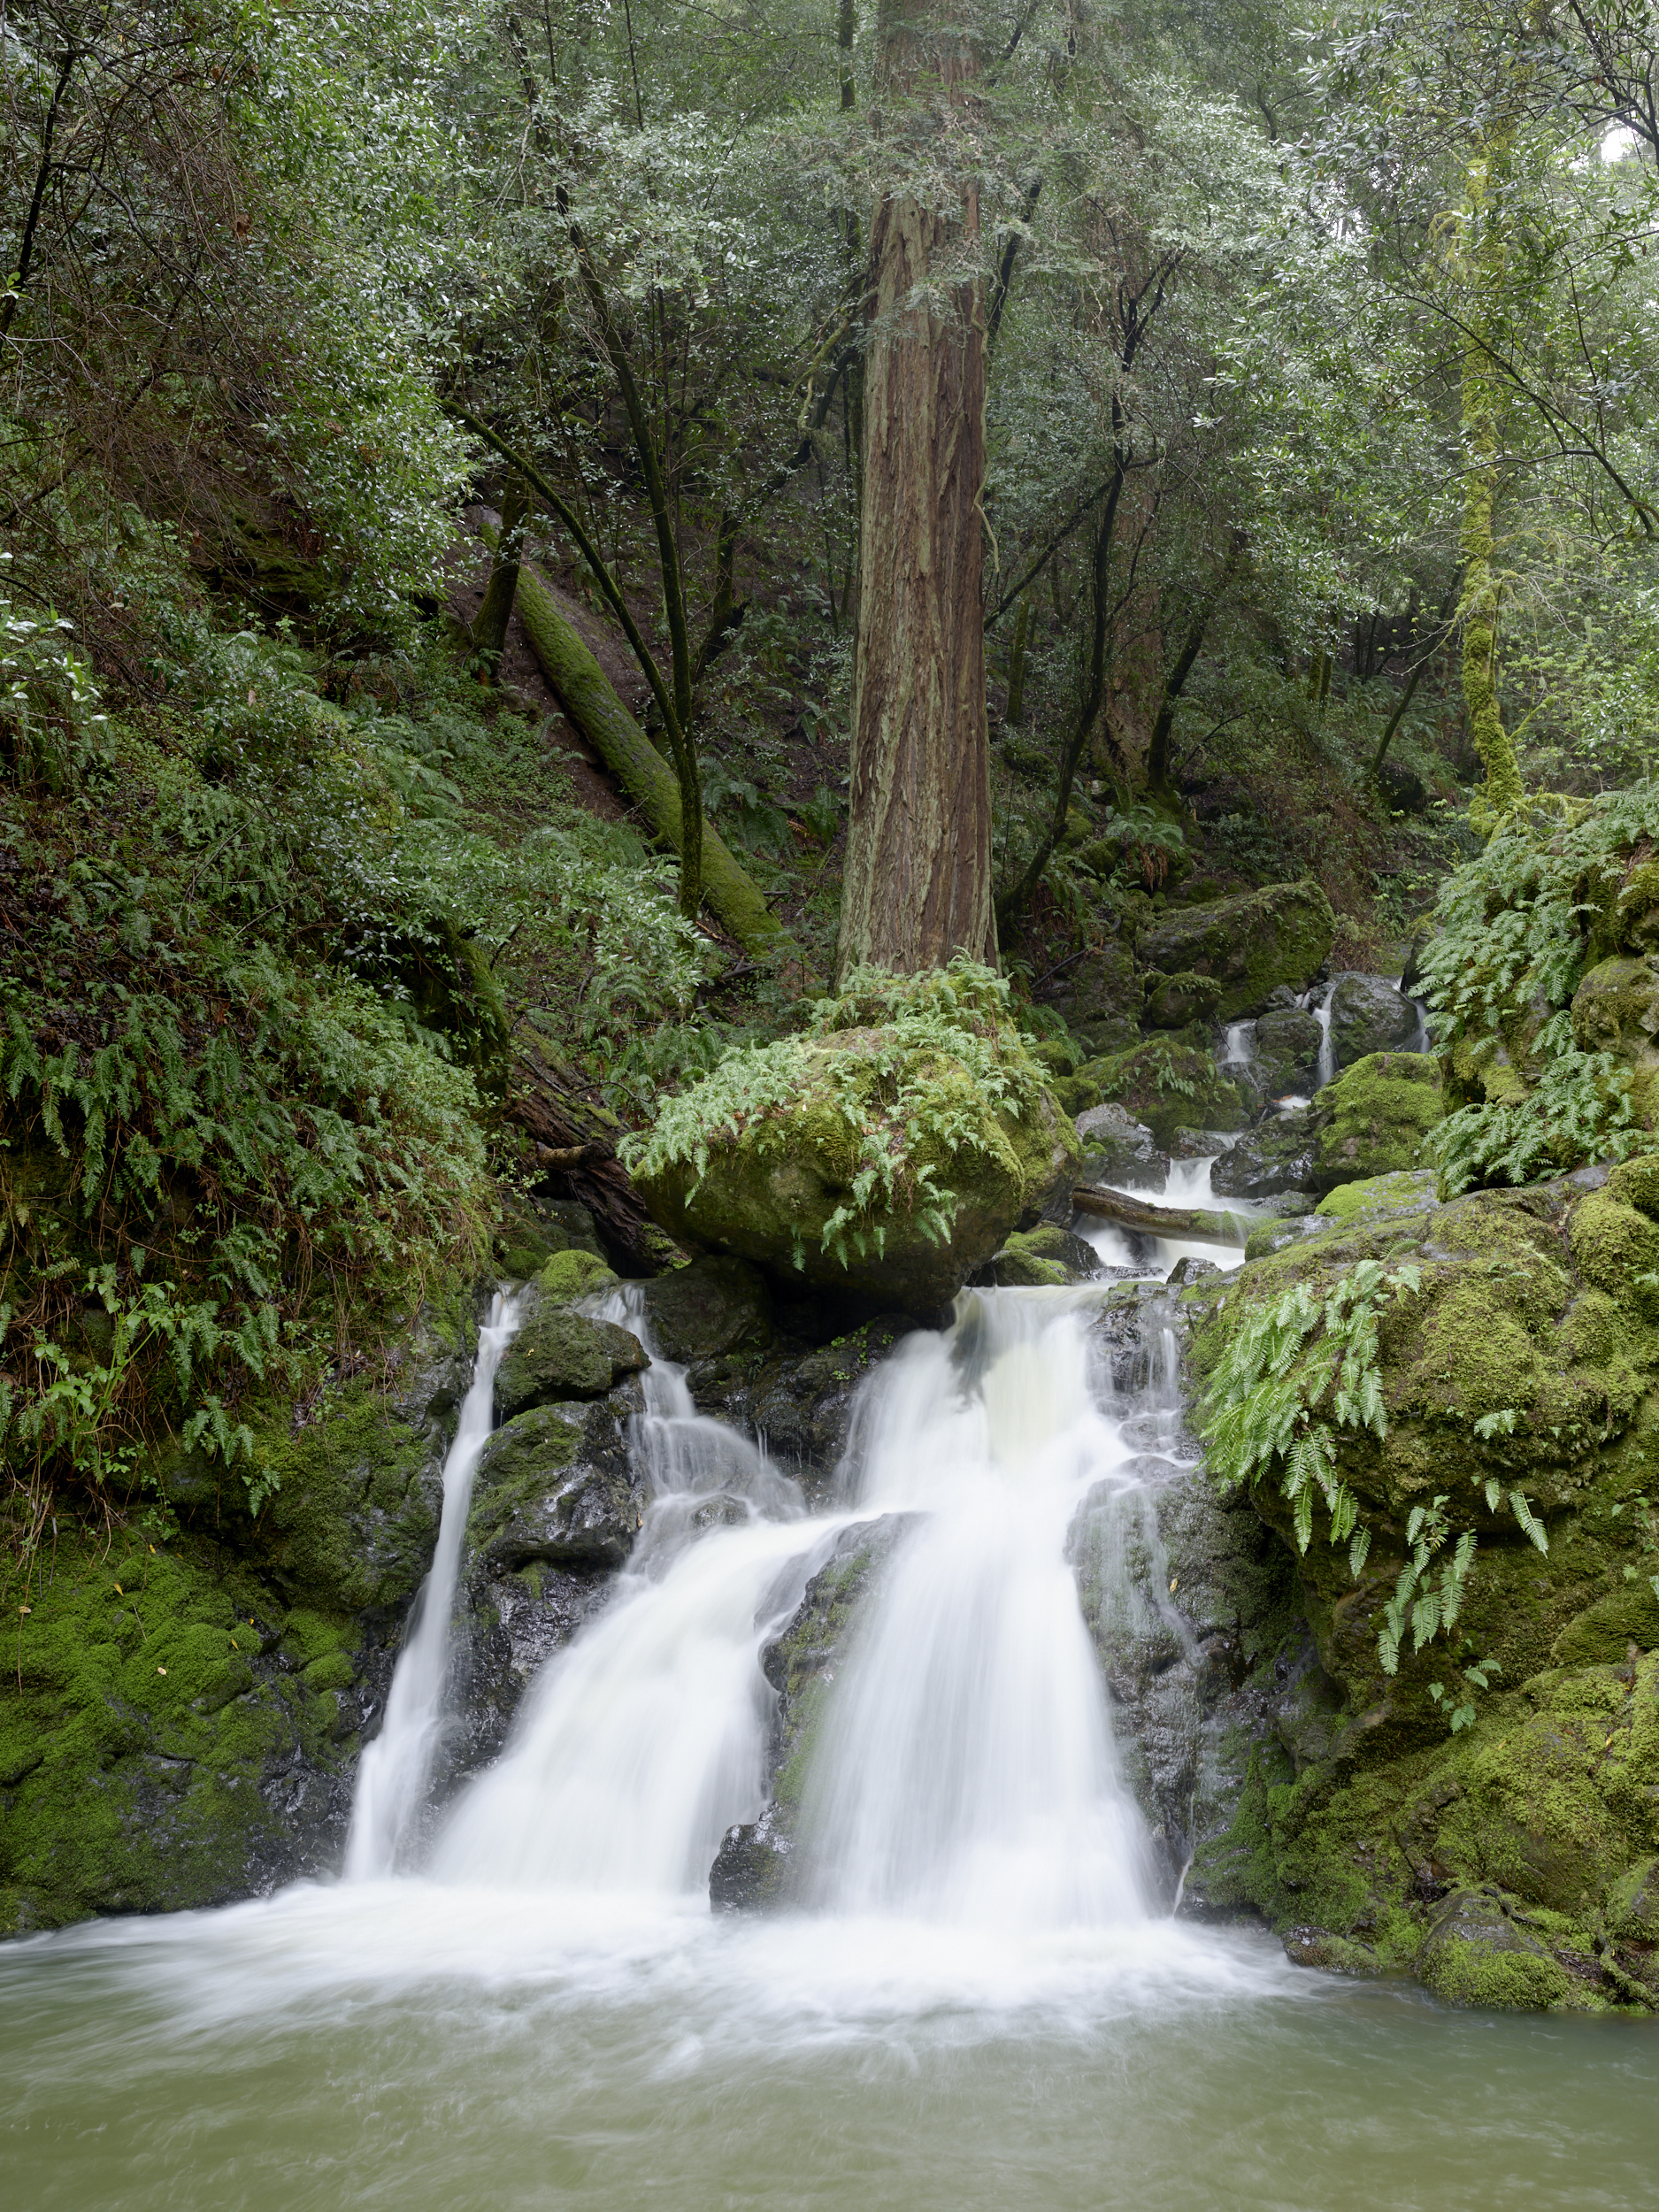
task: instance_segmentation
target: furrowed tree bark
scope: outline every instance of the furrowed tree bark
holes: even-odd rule
[[[864,377],[859,600],[856,629],[851,793],[839,952],[840,974],[865,961],[903,974],[942,964],[958,952],[994,961],[989,771],[981,596],[986,326],[981,284],[964,280],[939,300],[937,268],[955,248],[978,236],[978,196],[971,186],[949,216],[898,190],[880,201],[872,221]],[[909,125],[933,106],[964,102],[979,65],[974,43],[951,25],[943,0],[883,0],[879,20],[881,79]]]
[[[532,565],[524,564],[518,578],[518,610],[535,657],[573,721],[640,809],[654,834],[678,852],[681,835],[680,792],[677,774],[626,709],[592,652],[561,610],[553,589]],[[708,902],[726,929],[751,954],[777,944],[784,933],[759,892],[710,825],[703,825],[703,890]]]

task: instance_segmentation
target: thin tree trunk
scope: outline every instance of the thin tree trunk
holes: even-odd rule
[[[1485,159],[1471,165],[1464,227],[1466,274],[1473,298],[1463,353],[1461,398],[1466,470],[1459,542],[1465,578],[1463,603],[1462,684],[1469,733],[1486,771],[1485,787],[1471,800],[1471,819],[1489,834],[1525,795],[1513,740],[1503,726],[1497,689],[1496,657],[1501,588],[1494,565],[1498,430],[1497,382],[1482,338],[1498,303],[1503,277],[1504,250],[1502,212],[1493,204],[1494,172],[1502,175],[1508,147],[1501,141]]]
[[[493,679],[498,672],[518,582],[526,502],[524,480],[516,472],[510,475],[503,495],[502,526],[493,556],[489,580],[470,634],[473,649],[488,657],[488,672]]]
[[[958,241],[978,234],[978,194],[968,188],[958,217],[948,219],[901,193],[884,198],[873,216],[864,388],[859,603],[856,634],[851,795],[839,955],[841,974],[865,961],[902,974],[942,964],[957,953],[994,960],[989,770],[981,598],[985,330],[981,287],[974,280],[956,284],[949,303],[927,297],[936,265]],[[959,102],[979,69],[975,46],[946,21],[941,0],[884,0],[879,21],[884,81],[894,94]]]

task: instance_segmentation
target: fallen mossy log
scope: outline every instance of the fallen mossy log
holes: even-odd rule
[[[554,589],[526,563],[519,570],[516,606],[538,662],[579,729],[642,813],[654,834],[678,851],[680,844],[680,796],[674,771],[623,703],[594,654],[560,608]],[[705,821],[703,831],[702,867],[704,898],[722,924],[748,952],[757,952],[783,939],[784,932],[755,883],[740,866],[712,826]]]
[[[1166,1208],[1114,1190],[1094,1186],[1074,1186],[1072,1195],[1074,1209],[1132,1233],[1181,1240],[1194,1240],[1231,1246],[1241,1246],[1246,1242],[1249,1225],[1240,1216],[1217,1211]]]

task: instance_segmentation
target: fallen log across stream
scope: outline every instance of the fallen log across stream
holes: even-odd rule
[[[1110,1188],[1079,1184],[1072,1191],[1074,1209],[1129,1232],[1179,1240],[1192,1240],[1241,1247],[1247,1240],[1249,1225],[1242,1216],[1217,1211],[1167,1208]]]

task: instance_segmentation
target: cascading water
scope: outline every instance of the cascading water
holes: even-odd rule
[[[1336,1072],[1332,1033],[1333,1000],[1337,983],[1340,979],[1337,976],[1327,985],[1313,1010],[1320,1027],[1321,1038],[1317,1057],[1317,1088],[1322,1088],[1333,1079]]]
[[[631,1443],[651,1496],[630,1563],[603,1610],[538,1677],[504,1756],[464,1793],[437,1847],[431,1870],[439,1880],[492,1886],[679,1893],[706,1886],[709,1865],[727,1827],[756,1811],[763,1791],[769,1693],[757,1661],[761,1644],[798,1601],[823,1530],[803,1526],[800,1491],[726,1425],[696,1415],[682,1370],[654,1351],[638,1290],[625,1290],[605,1306],[605,1316],[632,1329],[654,1353]]]
[[[1093,1391],[1084,1314],[1075,1295],[1007,1290],[964,1295],[950,1333],[911,1337],[875,1381],[863,1410],[864,1455],[855,1482],[860,1508],[918,1517],[889,1564],[833,1694],[808,1784],[803,1825],[817,1901],[840,1910],[1041,1927],[1139,1919],[1149,1898],[1144,1830],[1117,1770],[1100,1671],[1079,1610],[1065,1540],[1081,1499],[1130,1455]]]
[[[360,1764],[344,1863],[348,1880],[371,1879],[390,1875],[425,1796],[441,1729],[451,1610],[475,1468],[491,1432],[495,1377],[503,1353],[518,1322],[518,1302],[509,1296],[496,1294],[480,1334],[472,1382],[461,1406],[455,1437],[444,1464],[440,1530],[432,1568],[417,1598],[408,1637],[396,1670],[380,1732],[365,1748]]]
[[[797,1488],[734,1430],[695,1414],[681,1369],[654,1357],[632,1443],[651,1494],[634,1556],[604,1606],[537,1679],[502,1760],[470,1785],[450,1813],[427,1869],[436,1881],[473,1887],[699,1896],[723,1834],[760,1809],[772,1695],[758,1664],[763,1647],[796,1608],[807,1581],[849,1523],[902,1514],[910,1522],[877,1583],[825,1716],[803,1820],[808,1890],[819,1909],[1014,1926],[1098,1925],[1144,1917],[1151,1894],[1145,1829],[1117,1770],[1101,1672],[1082,1618],[1066,1541],[1081,1500],[1125,1476],[1134,1449],[1102,1407],[1087,1333],[1091,1291],[964,1293],[950,1331],[913,1334],[866,1387],[856,1419],[839,1509],[807,1517]],[[353,1872],[388,1872],[430,1755],[394,1750],[366,1764],[353,1836]],[[423,1621],[400,1670],[383,1744],[434,1733],[436,1665]],[[639,1293],[625,1292],[608,1316],[647,1334]]]

